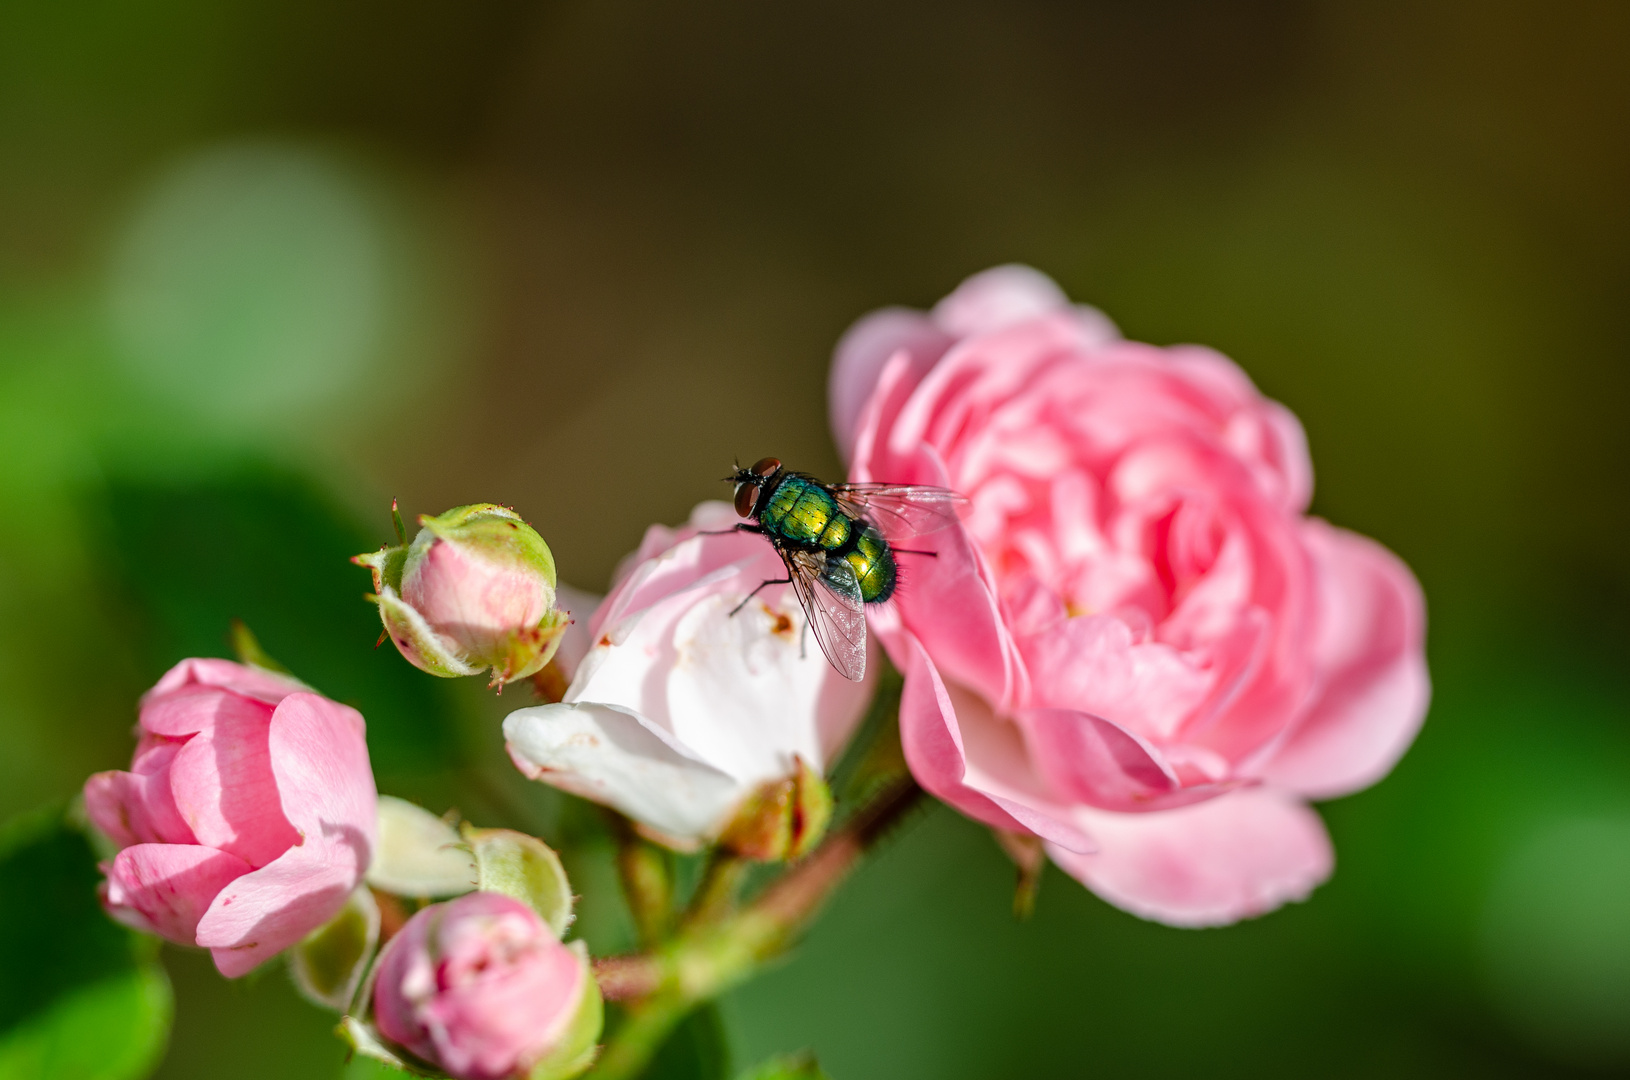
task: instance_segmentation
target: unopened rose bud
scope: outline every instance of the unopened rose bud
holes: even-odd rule
[[[796,762],[797,770],[793,776],[761,785],[741,806],[719,839],[722,844],[739,855],[760,861],[773,861],[799,858],[812,849],[824,833],[833,809],[832,795],[823,778],[799,758]]]
[[[377,601],[386,631],[406,659],[431,674],[446,677],[473,675],[490,668],[494,687],[533,675],[551,659],[569,620],[556,606],[556,573],[552,556],[543,539],[511,510],[494,504],[474,504],[453,509],[437,517],[421,516],[422,529],[410,544],[404,543],[352,559],[372,570]]]
[[[460,1080],[561,1080],[578,1075],[591,1064],[602,1021],[602,1001],[582,943],[563,945],[533,908],[506,895],[478,892],[420,910],[384,948],[374,988],[374,1027],[385,1041]]]

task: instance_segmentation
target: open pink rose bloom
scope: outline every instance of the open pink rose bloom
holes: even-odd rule
[[[240,976],[332,918],[361,880],[375,842],[376,796],[360,714],[276,673],[223,660],[189,658],[170,670],[142,700],[138,743],[131,770],[97,773],[84,786],[89,818],[122,849],[106,868],[105,903],[116,918],[175,942],[209,948],[222,975]]]
[[[1101,313],[1071,305],[1049,279],[1022,267],[1003,267],[972,278],[929,314],[892,309],[867,317],[841,343],[830,381],[834,428],[855,480],[947,486],[970,498],[963,527],[920,538],[938,557],[914,560],[896,602],[873,616],[872,626],[907,679],[899,718],[907,759],[919,783],[964,814],[996,828],[1043,838],[1052,860],[1107,900],[1142,916],[1184,926],[1230,922],[1305,896],[1332,871],[1332,851],[1321,821],[1304,800],[1351,793],[1384,776],[1414,737],[1428,704],[1423,596],[1407,566],[1375,542],[1307,516],[1313,477],[1303,432],[1290,411],[1262,397],[1235,363],[1203,347],[1158,348],[1122,340]]]
[[[418,911],[390,942],[380,959],[374,994],[376,1025],[389,1040],[462,1080],[497,1080],[522,1075],[569,1037],[593,976],[582,953],[560,943],[531,907],[504,895],[478,892]]]

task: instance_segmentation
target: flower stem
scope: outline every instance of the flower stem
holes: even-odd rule
[[[798,938],[828,898],[870,848],[922,798],[922,790],[909,779],[890,786],[747,906],[711,925],[695,925],[653,953],[638,957],[613,957],[596,964],[596,973],[608,998],[627,1000],[625,1020],[612,1034],[591,1076],[595,1080],[628,1080],[637,1077],[689,1010],[747,980],[763,962],[781,954]]]
[[[738,890],[749,868],[747,860],[721,847],[716,847],[710,854],[683,918],[682,929],[691,930],[720,921],[733,908]]]
[[[673,900],[672,876],[667,853],[638,834],[627,819],[612,812],[611,817],[618,845],[616,862],[626,901],[642,948],[653,948],[669,931]]]

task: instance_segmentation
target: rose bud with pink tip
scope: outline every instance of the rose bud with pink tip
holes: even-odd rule
[[[550,550],[538,533],[507,508],[493,504],[471,504],[434,517],[421,516],[422,529],[409,545],[396,518],[403,543],[351,560],[372,570],[378,605],[385,630],[405,658],[423,670],[441,677],[468,676],[490,669],[492,686],[498,687],[536,673],[549,662],[570,619],[556,607],[556,571]]]
[[[373,994],[374,1028],[389,1045],[460,1080],[562,1080],[579,1074],[591,1065],[602,1020],[602,1002],[582,943],[564,945],[534,908],[508,895],[477,891],[418,912],[389,943],[380,958]]]

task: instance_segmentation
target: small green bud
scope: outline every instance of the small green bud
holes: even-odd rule
[[[573,922],[571,889],[558,855],[542,841],[523,833],[505,829],[481,829],[465,824],[462,834],[476,860],[479,891],[503,894],[525,903],[538,913],[558,939]]]

